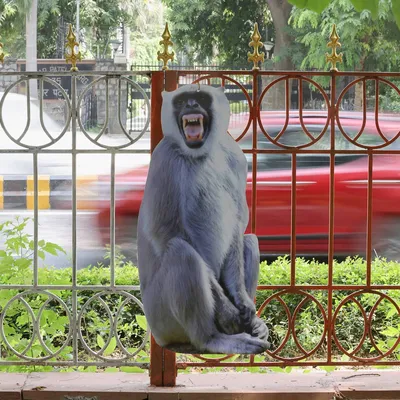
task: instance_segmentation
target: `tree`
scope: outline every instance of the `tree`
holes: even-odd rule
[[[333,0],[321,15],[309,10],[295,9],[290,19],[290,23],[296,32],[296,41],[304,46],[299,50],[304,56],[296,66],[300,69],[306,69],[315,68],[319,70],[328,69],[328,65],[325,61],[326,44],[334,23],[336,24],[342,46],[341,50],[344,54],[343,63],[340,67],[341,70],[367,70],[384,71],[398,70],[400,63],[400,31],[395,22],[390,11],[390,5],[388,0],[380,0],[379,15],[377,19],[373,19],[370,12],[365,10],[360,13],[356,11],[350,0]]]
[[[157,52],[159,49],[160,36],[164,29],[165,21],[165,5],[159,0],[148,0],[137,12],[132,25],[131,44],[132,48],[131,55],[134,63],[139,64],[153,65],[157,63]]]
[[[220,0],[213,2],[206,0],[196,0],[188,2],[187,0],[163,0],[168,7],[167,19],[170,23],[170,27],[177,50],[188,54],[190,62],[207,63],[218,63],[232,66],[248,68],[247,53],[250,49],[249,45],[251,33],[255,22],[257,22],[262,36],[267,25],[271,26],[271,19],[265,2],[261,2],[257,0]]]
[[[285,0],[267,0],[268,7],[271,13],[273,22],[275,29],[275,46],[274,53],[277,59],[275,63],[275,68],[279,70],[293,70],[293,63],[289,55],[288,49],[293,42],[293,38],[288,27],[288,21],[293,7]]]
[[[66,23],[73,23],[76,19],[76,0],[70,0],[16,0],[0,0],[0,4],[7,5],[7,9],[3,6],[3,13],[0,6],[0,27],[3,38],[7,38],[6,49],[12,57],[24,58],[29,52],[27,46],[25,49],[25,37],[18,34],[24,25],[29,12],[29,7],[36,2],[37,12],[37,54],[39,58],[55,58],[60,16]],[[133,24],[134,8],[138,9],[144,0],[129,1],[125,0],[81,0],[80,18],[81,26],[87,29],[86,36],[92,50],[92,55],[96,54],[96,49],[98,45],[103,56],[110,55],[109,41],[112,37],[116,28],[122,23],[129,25]],[[34,35],[26,35],[26,41],[32,39]],[[33,51],[33,45],[29,44],[29,48]],[[33,19],[27,22],[34,23]],[[28,28],[33,31],[33,27]],[[66,33],[64,31],[64,41]]]
[[[361,12],[364,10],[369,10],[371,13],[373,19],[377,19],[379,14],[380,8],[380,0],[350,0],[354,7],[356,11]],[[289,0],[290,3],[300,8],[307,8],[320,14],[333,0]],[[400,1],[396,0],[391,0],[390,3],[392,13],[396,21],[398,26],[400,27]]]

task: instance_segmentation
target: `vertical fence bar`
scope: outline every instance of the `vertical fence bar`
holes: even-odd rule
[[[38,193],[38,152],[35,150],[33,154],[33,179],[34,183],[33,187],[34,193],[34,241],[33,267],[34,265],[33,274],[33,286],[36,288],[38,285],[38,215],[39,198]]]
[[[372,198],[373,184],[373,154],[371,148],[368,151],[368,171],[367,202],[367,227],[366,250],[366,260],[367,264],[366,269],[366,282],[367,286],[371,286],[371,272],[372,250],[372,208],[373,202]]]
[[[77,151],[76,146],[77,124],[78,113],[77,104],[76,75],[72,73],[71,82],[71,121],[72,143],[72,302],[73,324],[72,330],[73,336],[73,357],[74,363],[78,363],[78,351],[77,328],[77,265],[77,196],[76,192],[77,188],[77,174],[76,165]]]
[[[251,215],[251,233],[256,234],[256,195],[257,173],[257,117],[259,112],[258,101],[258,86],[257,82],[258,74],[258,70],[253,70],[252,93],[252,111],[253,127],[252,150],[252,192]]]
[[[151,131],[150,135],[151,147],[151,154],[163,137],[161,123],[161,114],[162,96],[161,94],[163,90],[170,91],[177,89],[178,79],[178,73],[175,71],[165,71],[165,83],[163,71],[152,72],[151,79]],[[150,369],[150,384],[157,386],[175,386],[176,382],[176,354],[168,350],[161,348],[151,336]]]
[[[291,173],[291,246],[290,250],[291,266],[291,270],[290,285],[295,287],[296,281],[296,209],[297,179],[296,171],[297,169],[297,155],[295,151],[291,155],[292,170]]]
[[[251,233],[256,234],[256,225],[257,191],[257,149],[258,140],[257,133],[257,126],[258,128],[257,120],[260,109],[258,102],[258,80],[259,74],[257,69],[253,69],[252,90],[252,118],[253,122],[252,145],[252,181],[251,214]],[[254,361],[254,355],[250,355],[250,366]]]
[[[297,199],[296,201],[297,189],[297,154],[295,150],[291,155],[291,163],[292,167],[291,172],[291,222],[290,245],[290,256],[291,268],[290,285],[295,287],[296,279],[296,211],[296,207]],[[300,77],[298,80],[298,97],[299,119],[301,124],[303,124],[303,82]],[[290,114],[289,113],[290,107],[290,82],[288,77],[285,82],[286,115]]]
[[[116,154],[114,149],[111,154],[111,184],[110,182],[111,187],[110,208],[110,286],[115,289],[115,230],[116,226],[115,221],[115,158]],[[108,107],[108,99],[106,99],[106,107]]]
[[[332,333],[334,329],[332,325],[333,319],[333,291],[332,287],[333,283],[333,267],[334,245],[334,215],[335,174],[335,128],[337,108],[336,105],[336,75],[335,71],[331,71],[331,95],[329,111],[329,116],[331,125],[330,156],[330,166],[329,189],[329,232],[328,255],[328,305],[327,303],[328,311],[327,348],[327,361],[329,364],[332,360]]]

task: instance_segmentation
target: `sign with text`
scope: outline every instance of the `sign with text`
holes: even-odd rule
[[[38,72],[43,72],[47,73],[56,72],[66,72],[70,71],[70,66],[66,65],[67,64],[52,63],[47,60],[46,59],[47,63],[41,63],[39,60],[37,68]],[[57,86],[52,84],[48,82],[44,82],[43,87],[43,99],[48,100],[62,99],[63,97],[62,91]],[[47,77],[60,85],[64,90],[68,96],[70,96],[71,88],[71,76],[51,76],[51,75]],[[77,76],[78,86],[85,86],[93,80],[93,76]],[[94,71],[96,63],[87,63],[79,65],[79,71]],[[25,63],[20,64],[20,69],[23,73],[26,68]]]

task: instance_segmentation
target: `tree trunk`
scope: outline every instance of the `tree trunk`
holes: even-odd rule
[[[293,41],[293,37],[288,34],[288,22],[292,8],[292,5],[286,0],[267,0],[267,4],[272,16],[275,32],[275,36],[274,41],[275,45],[273,51],[274,57],[278,59],[274,65],[274,69],[285,71],[293,70],[294,66],[290,58],[283,53],[290,46]],[[273,87],[264,98],[263,105],[263,109],[285,110],[285,86],[283,82]],[[264,87],[273,80],[268,77],[263,79],[263,85]],[[289,94],[291,91],[291,83],[289,86]]]
[[[31,71],[29,72],[37,71],[37,16],[38,0],[32,0],[31,6],[26,16],[26,71]],[[37,80],[35,79],[29,81],[30,89],[30,93],[31,97],[37,99],[38,95],[37,86]]]
[[[362,111],[363,109],[363,95],[364,91],[363,88],[363,84],[364,83],[360,82],[355,85],[355,92],[354,107],[354,111]],[[363,56],[360,61],[358,65],[355,69],[357,72],[360,71],[364,71],[365,56]]]

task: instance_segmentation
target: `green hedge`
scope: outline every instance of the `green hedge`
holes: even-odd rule
[[[124,303],[126,295],[118,293],[105,293],[101,299],[92,297],[99,291],[80,290],[77,297],[78,314],[89,299],[93,299],[83,314],[81,329],[82,335],[89,347],[95,351],[104,350],[103,355],[109,358],[118,359],[123,355],[119,349],[115,337],[107,343],[112,324],[107,313],[115,315],[120,308],[117,332],[125,348],[132,353],[141,344],[146,328],[146,321],[139,306],[133,302]],[[261,314],[270,328],[272,348],[277,348],[286,335],[289,325],[287,310],[292,314],[296,311],[295,328],[297,338],[306,352],[310,352],[320,342],[324,329],[324,312],[327,317],[328,291],[315,289],[304,292],[287,292],[271,301]],[[400,317],[396,307],[400,305],[400,290],[385,290],[380,292],[390,297],[392,302],[374,293],[365,293],[357,296],[358,304],[368,313],[373,309],[372,330],[375,346],[368,337],[355,355],[363,357],[374,357],[394,346],[400,334]],[[29,219],[0,224],[0,232],[4,237],[5,249],[0,251],[0,283],[18,285],[32,283],[33,244],[32,237],[24,233]],[[57,351],[67,339],[69,330],[68,317],[63,304],[44,293],[28,293],[24,297],[36,318],[44,303],[40,321],[40,332],[44,342],[51,351]],[[4,316],[4,331],[10,346],[23,353],[32,338],[32,315],[27,311],[26,304],[18,299],[10,304],[11,299],[24,290],[4,289],[0,291],[0,306],[1,312],[9,304]],[[356,302],[350,301],[343,306],[336,321],[335,331],[339,341],[346,350],[353,352],[365,332],[363,315]],[[366,264],[363,259],[357,257],[334,263],[333,282],[338,285],[364,285],[366,281]],[[328,281],[328,264],[299,258],[296,262],[296,285],[326,285]],[[271,263],[263,262],[260,266],[259,285],[288,285],[290,281],[290,259],[282,257]],[[400,264],[379,259],[372,263],[372,285],[398,285],[400,281]],[[101,263],[76,272],[78,285],[99,285],[106,289],[110,282],[111,273],[110,268]],[[48,265],[38,270],[38,280],[40,285],[72,285],[72,268],[56,269]],[[118,254],[116,259],[115,276],[116,285],[139,285],[138,269]],[[57,254],[64,251],[53,243],[39,241],[38,256],[45,259],[46,254]],[[278,355],[284,357],[295,357],[302,354],[292,337]],[[48,354],[36,337],[26,356],[40,358]],[[72,290],[59,291],[48,289],[51,293],[60,298],[68,309],[72,309]],[[333,312],[337,309],[339,303],[354,291],[350,289],[333,291]],[[1,339],[2,360],[19,360]],[[54,360],[67,361],[72,359],[72,349],[69,343]],[[79,342],[79,360],[92,361],[97,360]],[[277,291],[261,290],[257,292],[257,307]],[[149,362],[149,345],[132,359],[139,362]],[[327,341],[323,341],[318,351],[313,355],[313,359],[324,359]],[[345,360],[349,358],[333,345],[334,359]],[[33,367],[7,367],[1,369],[18,371],[31,370]],[[400,359],[400,349],[398,345],[390,359]],[[265,355],[258,355],[257,360],[271,360]],[[53,367],[36,367],[36,370],[49,370]],[[128,371],[137,371],[136,367],[124,367]],[[140,293],[134,291],[130,293],[140,299]],[[181,360],[193,358],[180,355]],[[85,370],[95,370],[94,366]]]

